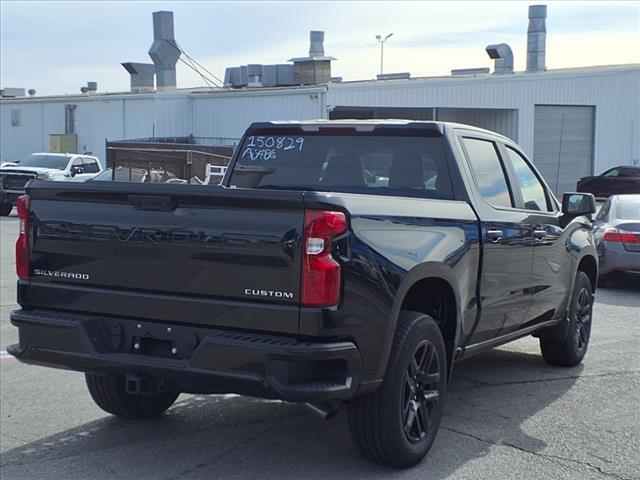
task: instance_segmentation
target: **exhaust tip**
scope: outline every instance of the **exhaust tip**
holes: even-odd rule
[[[305,406],[318,416],[325,421],[329,421],[336,417],[339,412],[339,408],[332,404],[325,402],[320,403],[305,403]]]

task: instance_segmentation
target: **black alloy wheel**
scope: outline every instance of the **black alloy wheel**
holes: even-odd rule
[[[587,347],[590,335],[592,311],[593,305],[593,297],[591,291],[586,287],[582,285],[575,298],[575,306],[574,304],[575,320],[574,327],[575,343],[578,351],[582,352]]]
[[[439,384],[441,371],[434,345],[428,340],[423,340],[416,346],[407,366],[405,373],[404,387],[402,393],[402,420],[405,434],[411,443],[417,443],[426,437],[433,423],[432,414],[440,398]]]

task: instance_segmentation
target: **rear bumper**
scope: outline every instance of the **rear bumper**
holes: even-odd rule
[[[640,252],[627,251],[622,244],[608,242],[604,242],[598,247],[599,259],[599,273],[601,276],[618,272],[627,272],[633,274],[640,274]]]
[[[21,362],[93,373],[114,373],[138,375],[164,380],[174,385],[179,391],[193,393],[235,393],[267,398],[279,398],[292,401],[318,401],[348,399],[356,393],[360,380],[361,362],[358,350],[352,342],[308,342],[289,337],[246,333],[238,331],[218,330],[137,320],[61,313],[42,310],[17,310],[11,313],[11,322],[19,328],[20,344],[8,346],[7,351]]]

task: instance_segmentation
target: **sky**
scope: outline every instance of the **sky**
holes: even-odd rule
[[[289,58],[308,55],[310,30],[325,30],[325,53],[339,59],[332,64],[332,75],[348,80],[371,79],[379,72],[380,48],[375,36],[394,33],[384,46],[385,72],[411,72],[412,76],[448,75],[451,69],[494,66],[483,48],[492,43],[508,43],[513,51],[516,70],[524,70],[526,62],[527,7],[534,2],[517,1],[477,2],[363,1],[352,2],[248,1],[225,2],[221,1],[103,1],[37,2],[2,0],[0,4],[0,87],[34,88],[38,95],[77,93],[87,81],[97,81],[100,92],[128,91],[129,75],[119,63],[126,61],[152,63],[147,53],[153,40],[152,11],[169,10],[174,12],[175,36],[184,51],[218,77],[223,79],[225,67],[258,63],[285,63]],[[547,24],[547,65],[548,69],[611,64],[640,63],[640,2],[549,1]],[[203,80],[183,63],[177,63],[178,88],[202,86]]]

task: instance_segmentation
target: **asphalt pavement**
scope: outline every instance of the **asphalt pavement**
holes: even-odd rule
[[[398,479],[640,479],[640,285],[618,283],[598,291],[590,347],[583,365],[573,368],[549,367],[543,362],[536,339],[529,337],[457,363],[439,435],[427,459],[413,469],[395,471],[375,466],[360,458],[351,444],[344,413],[325,423],[300,405],[234,396],[182,395],[166,415],[156,420],[124,422],[103,412],[92,403],[80,373],[23,365],[5,353],[6,345],[18,342],[16,329],[9,324],[9,312],[16,307],[13,250],[18,224],[14,211],[12,218],[1,217],[0,275],[0,479],[76,479],[366,479],[373,478]]]

